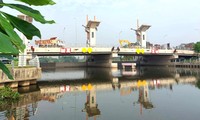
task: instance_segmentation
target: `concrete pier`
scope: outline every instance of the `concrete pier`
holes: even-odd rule
[[[32,67],[28,68],[23,67],[21,68],[15,68],[11,70],[10,70],[12,75],[13,75],[14,80],[12,80],[8,79],[8,78],[5,73],[4,74],[2,70],[0,70],[0,88],[6,86],[12,87],[13,88],[21,86],[28,86],[34,84],[36,84],[36,80],[41,77],[41,68]]]

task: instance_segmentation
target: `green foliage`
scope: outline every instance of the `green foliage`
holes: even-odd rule
[[[59,59],[50,57],[49,58],[43,57],[45,58],[41,58],[39,59],[41,63],[48,63],[61,62],[79,62],[77,58],[72,56],[61,56],[63,57],[59,57]]]
[[[122,61],[132,61],[133,60],[133,56],[124,56],[122,59]]]
[[[200,53],[200,42],[198,42],[194,44],[194,50],[196,53]]]
[[[11,100],[18,100],[20,96],[21,95],[17,92],[15,92],[9,87],[3,87],[5,88],[1,88],[0,91],[0,101]]]
[[[77,57],[69,56],[63,56],[65,57],[60,57],[59,61],[62,62],[77,62],[79,61],[75,58]]]
[[[26,3],[30,5],[37,5],[35,6],[44,5],[49,5],[47,4],[52,5],[53,5],[56,3],[50,0],[16,0],[19,1]]]
[[[4,17],[5,15],[6,17],[12,24],[14,26],[17,28],[18,28],[18,30],[26,35],[28,39],[33,39],[31,38],[35,35],[39,37],[41,37],[41,35],[38,29],[39,28],[37,28],[28,22],[26,21],[21,20],[21,19],[5,13],[3,13]],[[32,31],[30,32],[25,32],[27,31]],[[23,26],[21,25],[22,23],[23,25]]]
[[[200,90],[200,80],[198,80],[196,84],[196,85]]]
[[[10,38],[4,34],[0,32],[0,46],[1,44],[0,51],[1,53],[10,54],[17,54],[18,52],[18,50],[14,47],[13,46],[13,45]],[[2,47],[5,46],[7,47]]]
[[[41,38],[41,34],[38,28],[37,28],[33,25],[32,24],[17,17],[13,16],[8,13],[1,11],[1,8],[0,11],[0,55],[17,55],[20,53],[18,52],[23,52],[26,46],[23,43],[23,41],[16,32],[15,29],[19,31],[24,34],[27,38],[28,39],[32,39],[34,35],[40,38]],[[48,23],[50,24],[55,23],[53,20],[45,20],[44,16],[37,10],[31,8],[29,5],[39,6],[48,5],[52,5],[56,3],[51,0],[15,0],[18,1],[25,3],[25,5],[20,4],[16,4],[6,3],[1,0],[0,1],[0,8],[5,7],[6,7],[17,10],[18,11],[23,14],[33,18],[34,20],[43,24]],[[6,74],[9,78],[9,79],[13,79],[13,78],[9,71],[4,64],[0,61],[0,69],[2,69]]]
[[[8,68],[1,62],[0,63],[0,70],[1,68],[3,72],[5,72],[8,77],[8,78],[13,80],[13,78]]]

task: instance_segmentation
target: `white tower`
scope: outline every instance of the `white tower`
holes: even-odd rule
[[[93,21],[91,20],[88,21],[88,15],[87,18],[87,25],[85,26],[85,30],[87,34],[87,44],[86,42],[87,47],[96,47],[96,35],[97,27],[98,27],[100,23],[98,20],[97,22],[95,16]]]
[[[26,66],[27,64],[27,49],[26,51],[28,44],[28,40],[22,32],[20,36],[23,41],[24,45],[25,43],[26,48],[25,48],[23,53],[19,53],[19,59],[18,66]],[[19,15],[17,16],[23,20],[28,21],[26,22],[32,23],[32,19],[33,20],[31,17],[24,15]]]
[[[142,48],[146,48],[146,44],[147,38],[146,35],[147,37],[146,32],[151,26],[149,25],[141,25],[139,28],[139,24],[137,20],[137,29],[134,31],[136,31],[137,41],[140,45]]]

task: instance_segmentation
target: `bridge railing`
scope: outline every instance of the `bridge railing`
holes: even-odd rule
[[[147,49],[137,48],[139,49],[135,48],[119,48],[121,49],[117,51],[118,52],[123,52],[128,54],[131,53],[138,53],[139,50],[139,53],[150,54],[171,54],[175,53],[180,54],[194,54],[196,53],[192,50],[184,50],[168,49]],[[49,47],[44,48],[40,47],[36,47],[34,48],[34,52],[45,53],[51,53],[55,52],[58,53],[62,53],[64,49],[64,52],[69,53],[81,53],[83,52],[83,48],[87,50],[88,50],[89,47],[86,47],[82,46],[80,47],[67,47],[63,48],[55,47],[51,47],[47,48]],[[113,52],[116,52],[116,51],[117,47],[113,48],[116,50],[112,51],[112,48],[114,47],[105,46],[107,47],[90,47],[92,48],[92,52],[108,52],[106,53],[111,52],[109,53]],[[33,52],[32,49],[28,48],[27,51],[28,53],[32,53]]]

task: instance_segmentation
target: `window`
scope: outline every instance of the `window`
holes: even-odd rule
[[[143,35],[143,40],[145,40],[145,35]]]
[[[92,32],[92,38],[94,38],[94,32]]]
[[[94,97],[92,97],[92,103],[94,103]]]

